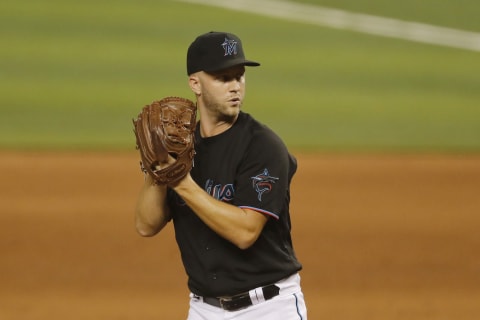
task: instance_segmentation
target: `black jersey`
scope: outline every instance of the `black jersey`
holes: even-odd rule
[[[302,265],[297,261],[292,245],[289,208],[290,196],[290,183],[297,167],[296,160],[287,150],[284,144],[274,132],[254,119],[249,114],[241,112],[238,119],[230,129],[219,135],[201,139],[197,125],[194,164],[191,172],[192,178],[213,197],[241,208],[252,209],[268,216],[269,218],[259,238],[250,248],[243,250],[218,235],[203,223],[172,190],[169,195],[176,238],[188,277],[188,286],[193,293],[203,296],[213,296],[232,295],[278,281],[300,270]]]

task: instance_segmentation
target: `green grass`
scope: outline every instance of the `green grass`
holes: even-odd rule
[[[480,31],[480,19],[478,19],[480,12],[480,6],[477,0],[445,0],[441,1],[437,0],[407,0],[397,1],[375,0],[362,1],[354,0],[294,0],[295,2],[306,3],[356,12],[388,17],[403,20],[416,21],[453,28],[463,29],[473,31]]]
[[[262,62],[261,68],[249,68],[247,72],[247,96],[245,110],[277,131],[290,147],[314,150],[479,152],[480,145],[480,53],[360,34],[208,7],[165,1],[102,1],[71,1],[49,0],[29,2],[13,1],[0,4],[0,32],[3,44],[0,53],[0,148],[58,148],[79,149],[132,148],[134,144],[131,121],[144,104],[171,94],[193,98],[187,86],[185,70],[185,54],[187,46],[198,34],[212,30],[224,30],[236,33],[243,39],[247,57]],[[365,13],[382,14],[407,20],[416,20],[472,30],[480,30],[478,15],[480,4],[465,0],[443,4],[430,11],[431,0],[418,4],[413,0],[384,5],[378,0],[358,1],[306,1]]]

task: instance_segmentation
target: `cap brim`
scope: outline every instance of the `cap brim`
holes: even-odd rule
[[[244,65],[249,66],[260,66],[260,63],[252,61],[250,61],[246,60],[244,64]]]
[[[217,66],[214,68],[204,69],[205,72],[215,72],[227,69],[232,67],[241,65],[254,67],[259,66],[260,66],[260,63],[254,61],[241,59],[243,60],[229,60],[222,64]]]

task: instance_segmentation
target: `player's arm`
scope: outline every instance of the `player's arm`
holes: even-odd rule
[[[189,173],[188,175],[178,183],[174,189],[203,222],[219,235],[234,244],[241,249],[247,249],[257,240],[268,218],[264,215],[253,210],[243,209],[227,203],[218,200],[211,196],[194,182]]]
[[[153,236],[163,229],[170,219],[170,214],[169,207],[167,204],[167,186],[157,185],[153,183],[153,179],[150,175],[146,175],[145,182],[138,197],[135,210],[135,226],[138,233],[142,236],[148,237]]]

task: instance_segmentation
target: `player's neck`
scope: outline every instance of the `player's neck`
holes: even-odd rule
[[[234,117],[223,118],[215,117],[204,116],[200,115],[200,133],[203,138],[206,138],[218,135],[226,131],[231,128],[238,118],[238,115]]]
[[[209,122],[204,120],[206,119],[201,119],[200,124],[200,133],[203,138],[206,138],[218,135],[226,131],[230,128],[232,127],[233,123],[228,122],[224,122],[208,123]]]

